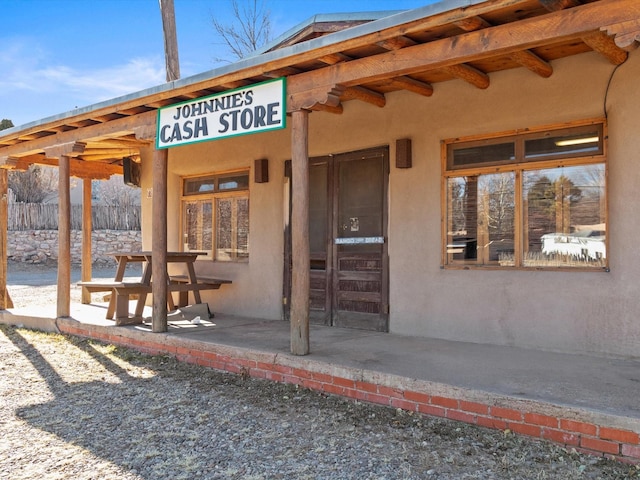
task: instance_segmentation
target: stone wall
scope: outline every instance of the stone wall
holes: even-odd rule
[[[46,264],[52,262],[57,262],[58,254],[58,230],[30,230],[26,231],[8,231],[8,257],[10,261],[34,264]],[[109,254],[110,252],[123,251],[141,251],[141,231],[104,230],[92,231],[92,263],[98,265],[115,265],[115,260]],[[71,230],[71,252],[72,264],[81,264],[82,246],[82,230]]]

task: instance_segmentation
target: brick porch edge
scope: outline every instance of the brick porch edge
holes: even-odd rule
[[[569,407],[487,393],[367,370],[345,367],[296,356],[265,352],[209,343],[162,334],[143,332],[126,329],[83,324],[71,319],[58,319],[56,323],[61,333],[90,338],[152,354],[168,354],[182,361],[219,370],[278,382],[298,385],[311,389],[357,400],[450,419],[493,429],[509,430],[515,433],[546,440],[580,452],[609,458],[633,464],[640,464],[640,420]]]

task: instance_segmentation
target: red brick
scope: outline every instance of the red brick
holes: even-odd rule
[[[390,405],[390,397],[373,393],[367,392],[366,395],[366,401],[377,404],[384,405]]]
[[[199,357],[199,358],[196,359],[195,363],[198,365],[206,367],[209,367],[211,362],[207,359]]]
[[[240,374],[242,371],[242,369],[238,366],[234,364],[230,363],[225,363],[224,366],[224,370],[225,370],[232,373]]]
[[[367,394],[368,393],[361,390],[354,390],[354,397],[352,397],[362,401],[367,401],[366,396]]]
[[[640,460],[640,448],[639,446],[629,445],[622,445],[622,455],[626,456],[627,457],[632,457],[636,459]]]
[[[399,408],[405,410],[414,412],[417,411],[417,405],[416,403],[401,399],[397,398],[391,398],[391,406],[395,408]]]
[[[418,412],[429,415],[440,417],[444,417],[446,412],[447,411],[443,408],[431,405],[417,404]]]
[[[250,374],[251,377],[257,378],[261,378],[266,379],[267,377],[267,371],[257,368],[253,368],[255,369],[251,369]]]
[[[345,388],[343,394],[345,397],[350,398],[358,398],[359,392],[358,390],[353,389],[349,388]]]
[[[316,380],[307,379],[303,379],[302,384],[305,387],[314,390],[322,390],[323,383],[315,381]]]
[[[444,406],[442,407],[457,409],[459,405],[458,404],[458,400],[445,397],[437,396],[432,396],[431,399],[431,403],[435,405]]]
[[[575,446],[579,445],[580,437],[576,434],[554,429],[546,428],[542,428],[542,438],[561,444]]]
[[[494,406],[492,406],[490,410],[491,415],[493,416],[510,420],[514,420],[521,421],[522,419],[522,413],[516,410],[505,408]]]
[[[284,376],[283,374],[283,381],[286,383],[296,385],[300,385],[303,381],[304,380],[299,377],[293,375],[289,375],[285,374]]]
[[[518,423],[514,423],[508,422],[508,428],[514,432],[534,437],[541,437],[542,430],[540,426]]]
[[[489,411],[489,407],[486,405],[474,402],[465,401],[460,399],[459,406],[460,410],[476,413],[484,415],[488,415]]]
[[[630,444],[639,444],[639,435],[635,432],[606,427],[600,427],[599,436],[600,438],[604,439],[617,441]]]
[[[266,378],[272,381],[279,382],[277,383],[282,383],[284,380],[284,375],[280,373],[276,372],[268,371],[266,373]]]
[[[555,428],[557,428],[559,423],[558,419],[554,417],[539,414],[531,413],[525,413],[524,418],[525,423]]]
[[[210,360],[217,361],[219,360],[218,356],[219,355],[213,352],[204,351],[206,352],[202,352],[203,359],[204,358],[206,358]]]
[[[404,394],[404,398],[408,400],[413,401],[417,403],[427,404],[430,403],[431,397],[430,395],[424,393],[418,392],[409,391],[405,391]]]
[[[345,388],[341,386],[339,386],[332,384],[326,383],[322,385],[322,390],[328,393],[338,395],[343,395],[345,390]]]
[[[596,435],[597,431],[597,427],[595,425],[582,422],[562,419],[560,421],[560,428],[563,430],[567,430],[572,432],[581,433],[589,435]]]
[[[356,381],[355,383],[355,387],[359,390],[360,390],[373,393],[377,393],[377,386],[374,384],[367,382]]]
[[[291,367],[283,365],[275,364],[268,364],[271,366],[271,370],[282,374],[288,374],[292,373],[293,369]]]
[[[223,371],[225,370],[225,363],[220,361],[214,360],[209,360],[209,364],[210,368],[212,368]]]
[[[600,452],[608,453],[613,454],[619,454],[620,450],[620,445],[617,443],[603,440],[596,438],[583,436],[580,442],[580,446],[584,448]]]
[[[302,369],[297,368],[293,368],[292,370],[292,374],[302,379],[304,378],[309,379],[311,378],[311,375],[309,371]]]
[[[322,373],[316,372],[311,372],[311,378],[320,382],[325,383],[333,383],[333,376]]]
[[[257,366],[257,362],[252,360],[243,359],[239,358],[240,359],[235,359],[235,363],[241,366],[248,368],[254,368]]]
[[[489,428],[501,430],[505,430],[507,428],[507,424],[504,420],[500,420],[492,417],[488,417],[478,416],[476,420],[477,425]]]
[[[469,413],[457,410],[446,410],[446,417],[450,419],[460,421],[462,422],[476,424],[476,416]]]
[[[390,387],[384,386],[379,385],[377,390],[379,394],[389,396],[387,397],[394,398],[400,398],[400,399],[404,397],[403,391],[398,389],[395,389]]]
[[[351,388],[351,389],[355,388],[355,383],[353,380],[340,377],[334,377],[332,382],[336,385],[342,386],[347,388]]]
[[[257,363],[256,361],[256,367],[265,370],[273,370],[273,364],[271,363],[262,362],[258,361]]]

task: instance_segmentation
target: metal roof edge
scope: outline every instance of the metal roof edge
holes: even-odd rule
[[[146,97],[177,88],[195,84],[221,76],[296,54],[305,52],[369,34],[423,18],[425,18],[459,8],[465,8],[487,2],[487,0],[443,0],[414,9],[401,11],[398,13],[327,35],[259,55],[242,59],[234,63],[170,82],[90,105],[14,127],[0,131],[0,139],[14,135],[21,131],[94,111],[128,101]],[[321,17],[317,15],[311,18]]]
[[[317,23],[343,22],[352,21],[373,21],[399,13],[406,10],[391,10],[389,11],[379,11],[357,12],[345,13],[323,14],[317,14],[310,17],[304,21],[291,28],[285,32],[250,54],[250,57],[254,57],[269,51],[274,47],[294,36],[308,27]]]

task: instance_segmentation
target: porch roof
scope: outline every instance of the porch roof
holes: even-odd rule
[[[71,157],[71,175],[87,178],[104,178],[122,171],[122,158],[138,156],[140,148],[151,143],[154,136],[157,110],[162,107],[283,76],[287,78],[288,110],[304,109],[341,114],[343,102],[360,101],[384,108],[387,93],[404,90],[423,96],[437,95],[437,83],[458,79],[485,90],[491,84],[490,73],[515,68],[525,68],[544,78],[553,75],[553,60],[596,50],[614,65],[622,64],[640,39],[640,2],[635,0],[446,0],[410,11],[385,13],[380,19],[368,21],[367,16],[337,17],[314,17],[295,31],[287,33],[264,51],[230,65],[50,117],[0,132],[0,167],[23,169],[34,163],[56,165],[61,154]],[[342,23],[346,21],[349,28],[313,28],[321,23]]]

